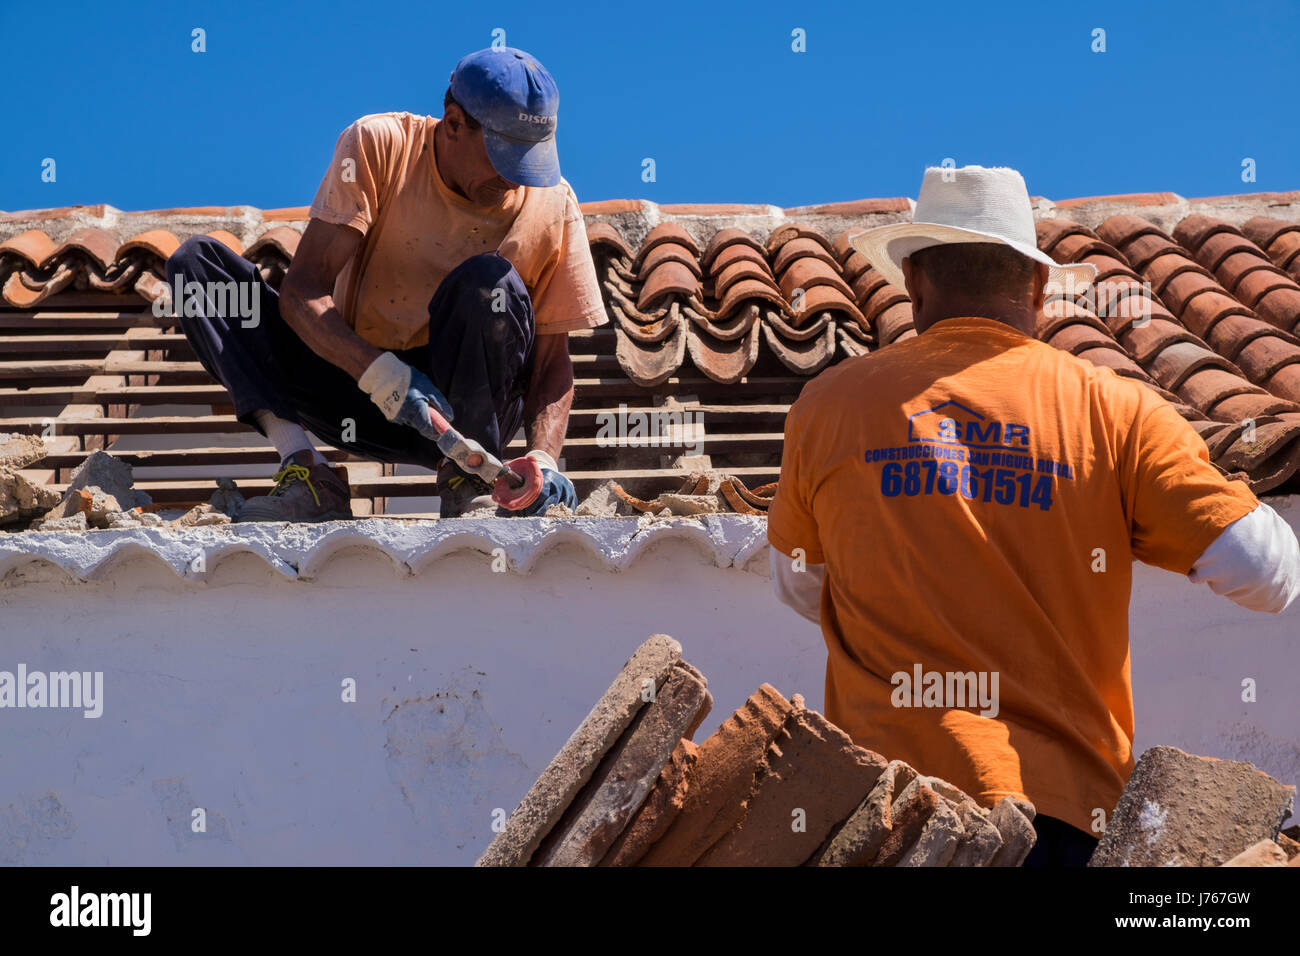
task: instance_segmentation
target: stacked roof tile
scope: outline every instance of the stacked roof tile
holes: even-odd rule
[[[735,480],[732,497],[760,511],[778,474],[783,416],[808,378],[830,365],[915,335],[909,300],[848,245],[852,231],[909,218],[910,201],[896,198],[786,210],[761,206],[665,206],[623,200],[586,205],[588,234],[611,323],[570,337],[577,384],[565,465],[583,494],[615,478],[631,507],[653,507],[697,471],[723,472]],[[136,465],[141,487],[163,503],[206,501],[215,485],[180,466],[221,466],[253,495],[263,489],[276,456],[266,445],[232,448],[227,436],[248,431],[233,420],[223,391],[204,372],[171,318],[153,315],[168,255],[189,235],[210,234],[256,263],[268,283],[277,287],[296,250],[307,209],[207,208],[130,213],[102,206],[0,214],[0,430],[57,436],[45,479],[58,485],[93,448],[104,448]],[[1300,193],[1188,200],[1169,194],[1035,203],[1040,245],[1059,261],[1089,261],[1099,267],[1096,295],[1056,296],[1044,310],[1038,334],[1045,341],[1147,384],[1173,402],[1206,439],[1214,462],[1261,493],[1300,486]],[[348,465],[356,495],[379,513],[390,498],[432,495],[433,476],[352,461],[342,452],[329,454]],[[692,427],[665,426],[648,440],[606,437],[610,417],[665,412],[694,416]]]

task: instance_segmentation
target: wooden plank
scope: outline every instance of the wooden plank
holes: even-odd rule
[[[0,354],[10,356],[18,353],[37,354],[63,354],[80,352],[102,354],[129,345],[126,335],[87,333],[72,335],[18,335],[0,336]],[[144,349],[185,349],[189,344],[183,334],[150,331],[129,341],[132,346]]]
[[[677,455],[689,452],[710,454],[749,453],[779,455],[782,447],[782,434],[749,433],[729,435],[708,435],[695,447],[679,440],[658,445],[625,444],[611,447],[591,438],[572,438],[566,441],[563,456],[569,464],[597,462],[617,454],[618,471],[639,459],[654,460],[663,455]],[[201,446],[160,449],[119,450],[109,447],[108,453],[134,466],[185,466],[278,464],[280,457],[271,446]],[[71,451],[49,454],[41,463],[47,467],[75,467],[84,460],[85,452]],[[367,461],[342,450],[321,444],[319,451],[331,461]],[[522,440],[507,445],[506,457],[520,457],[527,451]],[[100,428],[99,432],[108,432],[111,428]]]

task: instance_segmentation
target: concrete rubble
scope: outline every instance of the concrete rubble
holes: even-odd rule
[[[2,434],[0,438],[0,527],[23,524],[41,516],[58,504],[61,496],[22,474],[21,470],[40,461],[46,454],[44,444],[38,436]]]
[[[1293,810],[1295,787],[1281,784],[1249,763],[1190,755],[1172,746],[1149,748],[1137,762],[1089,866],[1218,866],[1234,859],[1263,841],[1277,843],[1281,825]]]
[[[697,747],[690,739],[711,705],[704,677],[682,659],[679,644],[660,634],[644,643],[527,795],[480,859],[480,866],[786,866],[803,865],[942,866],[1019,865],[1033,842],[1032,805],[1006,799],[990,811],[955,787],[859,746],[796,695],[789,700],[765,683]],[[653,696],[637,689],[655,684]]]

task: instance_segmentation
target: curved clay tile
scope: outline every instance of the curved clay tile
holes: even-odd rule
[[[1159,232],[1140,235],[1120,251],[1135,270],[1147,272],[1151,265],[1165,256],[1171,254],[1182,260],[1191,261],[1184,249]]]
[[[792,303],[797,290],[802,289],[806,293],[816,286],[829,286],[838,290],[845,299],[852,301],[853,291],[844,281],[834,267],[821,259],[805,255],[792,261],[782,273],[779,283],[783,295]]]
[[[1107,334],[1086,323],[1075,322],[1060,328],[1047,340],[1048,344],[1074,355],[1084,351],[1102,348],[1117,351],[1124,355],[1123,347]]]
[[[1208,239],[1222,233],[1239,234],[1233,226],[1221,220],[1200,214],[1195,214],[1184,217],[1172,230],[1172,237],[1183,246],[1195,254]]]
[[[1291,364],[1283,366],[1266,381],[1260,383],[1272,393],[1294,402],[1300,403],[1300,365]]]
[[[839,264],[822,239],[802,236],[798,236],[782,244],[772,257],[772,269],[778,277],[795,261],[801,258],[815,258],[824,262],[838,274]]]
[[[727,318],[749,300],[757,299],[769,302],[783,311],[788,311],[788,305],[777,289],[767,280],[762,281],[755,279],[740,279],[728,288],[713,318]]]
[[[715,298],[723,298],[731,287],[742,280],[753,280],[761,282],[775,290],[776,286],[766,262],[756,262],[748,256],[736,259],[721,270],[714,280],[713,294]]]
[[[694,365],[709,378],[722,384],[733,384],[745,376],[753,367],[758,359],[761,322],[752,322],[746,335],[736,339],[724,340],[713,337],[694,324],[687,326],[687,347]]]
[[[841,260],[841,268],[845,280],[851,284],[864,273],[872,268],[868,259],[861,252],[853,251],[845,258]]]
[[[1146,324],[1127,328],[1119,337],[1125,349],[1139,364],[1146,366],[1159,353],[1169,346],[1177,342],[1190,342],[1201,346],[1201,341],[1183,326],[1176,322],[1164,319],[1153,319]]]
[[[644,282],[647,276],[658,266],[669,261],[678,262],[687,267],[698,278],[702,276],[698,260],[690,249],[685,246],[675,242],[664,242],[659,244],[643,258],[637,272],[637,279]]]
[[[1295,402],[1269,394],[1246,393],[1227,397],[1216,406],[1216,413],[1226,420],[1242,421],[1248,418],[1257,419],[1267,416],[1272,416],[1284,413],[1300,413],[1300,405]]]
[[[643,344],[653,344],[662,341],[671,335],[682,316],[679,306],[674,302],[670,309],[666,309],[656,318],[643,317],[639,313],[629,314],[618,300],[610,303],[609,310],[618,326],[632,339]]]
[[[153,229],[133,236],[119,247],[116,254],[119,258],[132,249],[141,249],[156,255],[165,261],[179,248],[180,242],[174,234],[169,231],[160,229]]]
[[[606,248],[615,255],[625,259],[632,259],[631,251],[621,234],[614,226],[606,222],[597,222],[586,226],[586,233],[589,245],[594,249],[601,248]]]
[[[827,327],[836,324],[831,313],[825,310],[813,321],[797,327],[787,322],[781,314],[771,309],[765,309],[762,314],[762,320],[776,336],[785,341],[805,341],[824,334]]]
[[[854,293],[855,299],[865,311],[871,296],[883,287],[889,285],[883,274],[870,267],[851,282]],[[889,286],[894,290],[906,298],[906,293],[897,287]]]
[[[741,249],[751,249],[765,262],[763,246],[757,240],[744,230],[736,227],[729,227],[717,231],[710,239],[702,256],[702,266],[707,271],[715,271],[721,269],[721,265],[715,266],[715,260],[724,250]]]
[[[1271,261],[1280,268],[1287,270],[1293,275],[1300,270],[1300,224],[1287,223],[1277,220],[1262,220],[1271,224],[1266,232],[1257,231],[1251,237],[1260,247],[1265,249]],[[1263,235],[1270,235],[1266,242],[1254,237]],[[1243,229],[1250,225],[1249,221]]]
[[[1096,347],[1078,352],[1077,357],[1088,361],[1099,366],[1109,368],[1122,377],[1134,379],[1148,385],[1155,384],[1148,374],[1130,357],[1122,351],[1104,347]]]
[[[1300,416],[1280,416],[1278,420],[1258,425],[1250,443],[1238,438],[1214,460],[1216,464],[1229,473],[1242,472],[1248,477],[1251,490],[1258,495],[1293,481],[1300,470]]]
[[[720,276],[730,267],[739,262],[752,263],[760,268],[762,273],[776,283],[766,259],[760,251],[751,246],[739,243],[733,243],[720,250],[709,263],[706,269],[707,274],[714,276]]]
[[[245,254],[250,260],[255,260],[272,250],[288,260],[292,260],[301,239],[301,233],[291,227],[279,226],[266,231],[250,246]]]
[[[1267,268],[1254,270],[1243,275],[1235,287],[1231,287],[1235,297],[1245,305],[1258,310],[1258,303],[1269,293],[1279,289],[1288,289],[1293,290],[1297,288],[1295,282],[1283,272],[1275,270],[1271,265]]]
[[[1107,253],[1094,251],[1075,261],[1092,264],[1096,267],[1097,273],[1093,280],[1093,284],[1120,276],[1127,276],[1137,281],[1138,276],[1135,270],[1123,259]]]
[[[1245,380],[1239,369],[1227,360],[1199,342],[1177,341],[1168,345],[1153,357],[1147,365],[1147,370],[1163,387],[1176,392],[1190,376],[1205,369],[1220,369]]]
[[[1212,271],[1217,271],[1221,263],[1231,255],[1244,253],[1261,259],[1268,264],[1272,264],[1262,250],[1239,233],[1234,230],[1217,233],[1207,239],[1194,253],[1196,260]]]
[[[778,482],[772,482],[749,490],[741,479],[731,475],[727,475],[720,488],[731,503],[735,506],[728,489],[733,492],[760,513],[766,512],[774,498],[778,487]]]
[[[1252,272],[1265,271],[1281,278],[1284,284],[1294,286],[1294,281],[1257,250],[1252,247],[1252,251],[1239,250],[1228,255],[1212,268],[1222,285],[1235,294],[1239,293],[1238,287],[1243,279]]]
[[[842,323],[836,327],[836,339],[840,350],[845,356],[850,358],[870,353],[870,343],[866,341],[862,333],[849,323]]]
[[[1274,286],[1262,295],[1255,304],[1255,309],[1262,318],[1283,330],[1300,335],[1300,289],[1291,284],[1287,286]]]
[[[877,340],[880,346],[888,345],[908,337],[908,333],[915,333],[913,315],[910,299],[887,306],[876,318],[873,323]]]
[[[1074,221],[1066,219],[1045,219],[1037,221],[1035,225],[1037,246],[1043,251],[1052,255],[1056,246],[1068,237],[1080,235],[1090,239],[1096,239],[1095,235],[1083,225]]]
[[[686,247],[691,253],[693,257],[699,259],[699,249],[692,235],[683,227],[675,223],[661,223],[650,231],[642,242],[635,264],[638,269],[650,251],[660,244],[666,242],[672,242]]]
[[[1193,372],[1176,391],[1186,401],[1194,407],[1214,417],[1212,410],[1219,403],[1229,396],[1246,393],[1264,393],[1264,390],[1252,384],[1241,376],[1220,368],[1206,367]]]
[[[31,229],[0,242],[0,259],[7,253],[22,257],[33,267],[38,268],[55,253],[56,245],[47,234],[38,229]]]
[[[699,296],[702,291],[700,279],[685,263],[670,258],[657,266],[647,277],[641,288],[637,302],[637,308],[644,313],[667,296],[675,294],[683,296]]]
[[[53,254],[56,258],[74,250],[84,253],[97,263],[101,271],[108,271],[115,260],[118,246],[116,237],[105,229],[91,227],[77,230],[60,243]]]
[[[1164,255],[1150,262],[1143,270],[1143,274],[1151,284],[1153,292],[1159,296],[1163,295],[1165,290],[1174,279],[1181,275],[1192,273],[1203,276],[1208,280],[1217,282],[1209,271],[1184,254],[1180,250],[1177,255]]]
[[[133,288],[140,273],[146,270],[140,261],[128,261],[124,264],[119,260],[106,273],[101,273],[96,270],[85,271],[84,279],[91,290],[103,292],[122,292]]]
[[[792,312],[791,324],[802,327],[810,318],[824,311],[840,312],[866,328],[868,325],[866,318],[851,299],[839,288],[829,285],[816,285],[806,290],[801,303],[803,308],[798,312]]]
[[[766,243],[765,250],[769,258],[773,258],[785,244],[798,239],[807,239],[818,243],[828,255],[833,255],[832,245],[821,233],[814,229],[801,225],[791,224],[779,227],[770,234]]]
[[[1060,263],[1082,262],[1084,256],[1097,254],[1119,259],[1120,253],[1113,246],[1093,236],[1083,233],[1073,233],[1062,238],[1052,249],[1050,253],[1053,259]]]
[[[904,292],[896,287],[886,282],[877,285],[863,304],[861,310],[869,325],[874,326],[879,315],[889,308],[900,303],[906,304],[910,316],[910,300]]]
[[[1260,216],[1249,219],[1241,227],[1242,233],[1272,256],[1272,243],[1285,233],[1300,233],[1300,223],[1273,218]]]
[[[1222,293],[1223,289],[1215,280],[1198,271],[1180,271],[1162,287],[1158,294],[1175,314],[1181,314],[1192,300],[1205,293]]]
[[[1048,299],[1038,313],[1035,334],[1038,339],[1047,341],[1061,329],[1069,325],[1079,323],[1086,324],[1109,338],[1109,330],[1105,324],[1083,304],[1071,300],[1057,297]]]
[[[741,338],[747,335],[752,325],[760,321],[760,309],[757,303],[751,302],[747,308],[739,311],[731,319],[723,321],[698,312],[688,306],[682,310],[687,320],[701,329],[703,333],[723,341],[729,341]]]
[[[1109,217],[1097,226],[1096,232],[1099,237],[1124,253],[1126,257],[1133,261],[1136,268],[1142,268],[1129,253],[1127,246],[1141,237],[1148,235],[1160,236],[1168,242],[1172,242],[1154,224],[1140,217],[1128,214],[1118,214]]]
[[[1216,324],[1227,316],[1235,314],[1251,317],[1256,317],[1246,307],[1222,290],[1215,290],[1196,296],[1179,312],[1179,318],[1186,326],[1203,339],[1208,341]]]
[[[1285,340],[1279,336],[1259,336],[1242,348],[1236,357],[1236,363],[1251,381],[1261,383],[1272,377],[1282,366],[1300,363],[1300,346]]]
[[[619,365],[630,380],[639,385],[646,387],[657,386],[670,377],[679,369],[685,355],[686,333],[686,323],[675,306],[663,322],[664,338],[652,343],[638,342],[628,335],[622,322],[615,323],[616,345],[615,352]]]
[[[1278,328],[1251,315],[1235,313],[1225,316],[1210,329],[1205,341],[1217,352],[1235,362],[1238,355],[1246,345],[1258,338],[1265,337],[1273,337],[1285,342],[1300,345],[1300,339]]]

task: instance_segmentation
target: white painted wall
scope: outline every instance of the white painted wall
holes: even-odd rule
[[[510,810],[587,712],[632,650],[651,632],[671,633],[707,677],[716,705],[696,738],[705,737],[764,680],[821,708],[824,650],[818,630],[775,602],[761,573],[718,566],[698,541],[664,538],[619,572],[605,570],[576,544],[553,549],[528,574],[492,572],[488,554],[464,551],[438,558],[414,576],[371,548],[337,550],[309,581],[287,580],[250,553],[225,558],[195,584],[148,555],[128,557],[84,583],[53,566],[14,565],[0,587],[0,669],[103,670],[106,682],[104,716],[96,720],[60,710],[0,710],[0,864],[469,864],[487,846],[493,808]],[[1139,749],[1165,742],[1199,753],[1250,760],[1287,783],[1300,779],[1300,727],[1296,726],[1300,607],[1276,617],[1245,612],[1177,576],[1141,567],[1136,577],[1131,625]],[[1259,702],[1240,702],[1241,677],[1259,679]],[[207,833],[191,833],[189,816],[196,805],[207,809]],[[356,678],[359,702],[341,702],[340,681]],[[1300,507],[1293,498],[1278,508],[1296,525]],[[767,554],[758,552],[746,567],[764,571]]]

